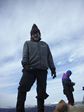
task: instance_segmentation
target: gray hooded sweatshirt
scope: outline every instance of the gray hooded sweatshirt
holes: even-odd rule
[[[31,41],[26,41],[24,44],[23,50],[22,63],[23,66],[26,65],[30,66],[29,67],[29,69],[38,69],[47,70],[49,67],[51,70],[56,68],[55,67],[53,60],[52,55],[49,48],[48,44],[42,41],[36,42],[29,40]]]

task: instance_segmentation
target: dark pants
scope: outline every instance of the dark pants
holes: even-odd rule
[[[73,93],[71,92],[66,94],[65,94],[67,98],[68,102],[69,103],[67,104],[74,105],[74,100]]]
[[[37,106],[38,112],[44,112],[44,98],[45,100],[48,96],[48,94],[46,92],[46,88],[47,82],[46,84],[47,76],[47,70],[30,70],[26,71],[28,70],[23,70],[23,75],[21,79],[19,84],[20,84],[18,88],[17,105],[16,103],[16,112],[25,112],[24,105],[25,105],[26,95],[28,91],[30,91],[31,88],[35,81],[36,79],[37,83],[37,98],[36,96],[37,100]]]

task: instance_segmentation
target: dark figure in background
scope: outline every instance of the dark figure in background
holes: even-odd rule
[[[82,90],[84,90],[84,86],[83,85]]]
[[[19,84],[18,91],[17,101],[16,108],[16,112],[25,112],[25,108],[24,108],[26,97],[27,92],[29,92],[31,88],[35,81],[37,81],[37,97],[36,95],[37,101],[37,108],[38,112],[44,112],[44,101],[48,96],[47,92],[46,94],[47,78],[47,69],[50,68],[52,77],[55,78],[56,76],[56,70],[53,60],[52,55],[49,48],[48,44],[42,41],[41,40],[41,35],[40,31],[36,25],[34,24],[33,24],[30,34],[31,34],[31,38],[30,40],[25,42],[24,44],[23,51],[23,56],[22,61],[23,71],[22,69],[23,74]]]
[[[73,94],[74,88],[72,87],[76,84],[75,83],[71,81],[70,77],[72,73],[69,69],[67,72],[63,74],[62,80],[63,88],[63,92],[66,96],[68,101],[68,104],[73,105],[74,105],[74,99]]]
[[[84,104],[84,97],[83,95],[83,99],[82,103]],[[84,85],[82,88],[83,92],[84,90]]]

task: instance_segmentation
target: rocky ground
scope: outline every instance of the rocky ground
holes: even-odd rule
[[[84,104],[82,103],[79,103],[75,104],[75,106],[71,106],[69,112],[84,112]]]
[[[82,103],[76,103],[75,106],[70,106],[70,108],[69,112],[84,112],[84,104]],[[48,106],[45,106],[45,112],[53,112],[56,106],[57,105],[52,105]],[[0,108],[0,112],[15,112],[15,108]],[[33,108],[26,108],[26,112],[37,112],[37,111],[36,107],[31,107]]]

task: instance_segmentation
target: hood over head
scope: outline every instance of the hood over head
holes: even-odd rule
[[[65,73],[69,76],[73,73],[71,72],[73,71],[69,70]]]
[[[36,24],[33,24],[30,34],[31,34],[31,40],[36,41],[40,41],[41,39],[41,34],[39,29]]]
[[[69,69],[68,72],[67,70],[65,74],[64,72],[62,79],[66,79],[70,77],[72,73],[71,69],[70,71]]]

